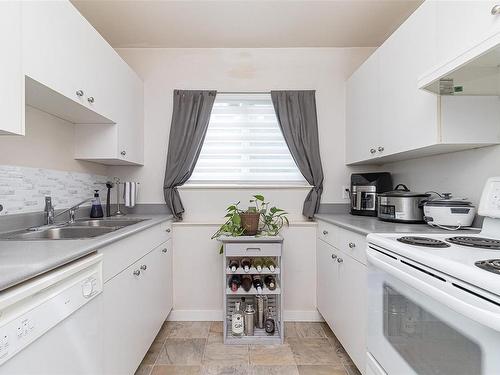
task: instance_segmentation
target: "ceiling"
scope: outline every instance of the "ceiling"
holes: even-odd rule
[[[334,47],[370,47],[379,46],[424,0],[334,0],[326,1],[304,0],[300,1],[286,0],[249,0],[245,1],[231,0],[213,1],[209,0],[153,1],[136,0],[132,1],[116,0],[71,0],[76,7],[113,47],[230,48]]]

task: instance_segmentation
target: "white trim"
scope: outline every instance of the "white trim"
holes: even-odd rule
[[[222,321],[222,310],[172,310],[167,319],[169,321]],[[284,310],[284,321],[311,322],[323,322],[324,320],[317,310],[305,311],[288,311]]]
[[[257,184],[235,183],[194,183],[187,183],[183,185],[178,187],[178,190],[184,190],[207,189],[217,189],[221,190],[228,189],[246,189],[250,190],[255,189],[301,189],[308,190],[313,187],[309,185],[299,184],[281,184],[277,183],[269,184],[255,183]]]
[[[176,221],[172,222],[172,226],[218,226],[223,224],[223,222],[222,221],[218,221],[196,222],[187,222],[183,221],[175,222]],[[292,221],[289,223],[289,227],[313,227],[317,226],[317,222],[315,221]]]

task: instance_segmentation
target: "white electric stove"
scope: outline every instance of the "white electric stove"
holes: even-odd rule
[[[500,357],[497,352],[500,345],[500,176],[488,180],[483,192],[478,213],[486,218],[480,233],[456,232],[437,234],[369,234],[367,256],[369,264],[368,289],[368,346],[367,374],[411,375],[415,374],[464,375],[487,375],[500,374]]]

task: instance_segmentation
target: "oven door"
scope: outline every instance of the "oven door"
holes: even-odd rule
[[[500,374],[500,309],[498,298],[465,283],[380,248],[370,245],[367,251],[369,265],[368,288],[368,358],[389,375],[410,375],[414,374],[437,375],[489,375]]]

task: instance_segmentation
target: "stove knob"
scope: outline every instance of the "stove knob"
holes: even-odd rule
[[[85,298],[89,298],[92,294],[94,290],[91,280],[87,280],[82,283],[82,294]]]

